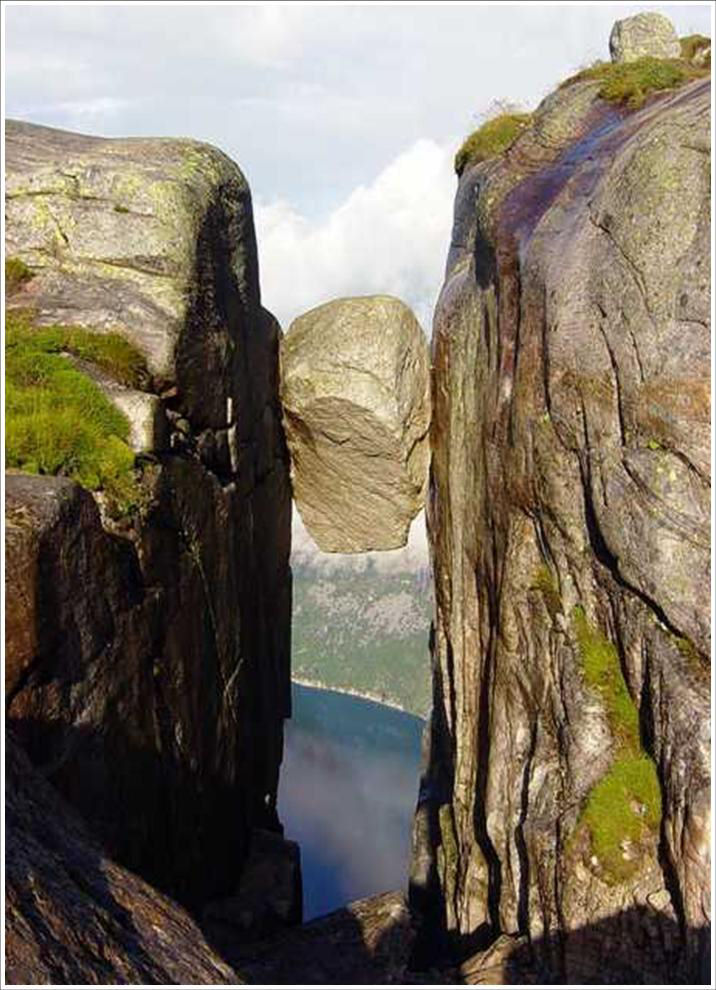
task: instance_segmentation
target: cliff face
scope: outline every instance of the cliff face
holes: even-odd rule
[[[33,760],[83,815],[114,858],[191,905],[234,892],[254,828],[280,829],[275,809],[283,720],[289,713],[290,487],[278,405],[278,325],[260,304],[250,192],[237,166],[216,150],[192,141],[96,139],[9,121],[6,134],[7,193],[6,214],[7,254],[27,263],[33,275],[8,298],[9,306],[30,309],[35,324],[80,324],[95,332],[119,331],[141,351],[149,367],[146,383],[130,395],[142,468],[138,504],[130,517],[102,522],[94,498],[66,479],[7,476],[7,599],[8,721]]]
[[[655,96],[638,112],[618,110],[596,99],[597,84],[579,79],[548,97],[508,153],[465,171],[458,188],[452,244],[434,325],[433,464],[427,511],[437,587],[433,655],[434,703],[427,763],[416,820],[412,899],[424,909],[430,938],[442,931],[463,956],[502,934],[543,978],[572,981],[705,979],[708,969],[709,877],[709,241],[710,101],[708,80]]]

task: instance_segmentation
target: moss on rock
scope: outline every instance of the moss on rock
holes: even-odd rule
[[[115,335],[95,335],[79,328],[55,326],[35,328],[26,313],[10,312],[6,318],[5,360],[6,364],[6,466],[33,473],[69,476],[89,489],[105,492],[115,512],[126,513],[135,505],[137,493],[133,453],[128,444],[129,424],[127,419],[104,395],[91,379],[71,365],[62,352],[68,352],[128,375],[136,366],[136,355],[123,340]]]
[[[496,156],[509,148],[522,131],[527,127],[531,119],[531,114],[519,112],[506,112],[486,122],[466,139],[456,154],[454,164],[456,174],[460,176],[468,165],[472,165]]]
[[[608,770],[590,791],[579,821],[589,829],[592,849],[607,882],[615,883],[626,879],[636,871],[640,862],[639,843],[657,830],[661,817],[661,792],[655,764],[643,748],[640,739],[638,712],[626,685],[615,646],[598,630],[591,627],[582,608],[574,609],[573,618],[583,674],[587,684],[598,692],[604,704],[612,733],[617,745],[616,754]]]

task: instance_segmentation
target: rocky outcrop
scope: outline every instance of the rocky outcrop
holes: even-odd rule
[[[228,965],[216,954],[185,910],[109,859],[80,819],[32,765],[12,736],[5,746],[6,830],[5,864],[6,868],[5,974],[8,984],[30,985],[47,983],[79,986],[89,984],[236,984],[242,982]]]
[[[436,585],[433,711],[427,762],[415,824],[411,895],[424,914],[423,948],[441,944],[462,958],[503,938],[506,954],[517,953],[542,982],[703,981],[708,980],[709,871],[709,486],[709,261],[710,83],[700,81],[654,97],[637,113],[616,109],[595,98],[598,83],[578,78],[542,102],[530,126],[503,156],[465,170],[459,185],[447,272],[434,323],[433,459],[428,511]]]
[[[278,403],[278,325],[260,304],[250,192],[238,168],[219,151],[196,142],[146,139],[104,140],[9,121],[6,132],[6,252],[28,264],[33,275],[16,286],[8,305],[31,309],[35,323],[78,323],[96,332],[119,331],[140,349],[150,369],[142,391],[124,392],[95,369],[95,376],[132,418],[134,447],[140,450],[137,508],[124,518],[102,521],[93,497],[67,480],[14,475],[7,478],[8,548],[8,719],[31,757],[86,819],[113,858],[191,906],[235,893],[254,829],[280,830],[275,807],[284,718],[289,714],[290,485]]]
[[[387,295],[336,300],[319,307],[295,320],[281,346],[281,396],[287,440],[291,456],[293,492],[304,524],[322,551],[353,552],[394,549],[406,544],[410,524],[422,507],[427,476],[428,450],[427,432],[430,419],[429,361],[426,342],[413,313],[400,301]]]
[[[647,11],[615,22],[609,40],[609,46],[612,62],[631,62],[647,56],[655,58],[679,58],[681,53],[679,39],[672,23],[665,15]]]
[[[407,967],[415,933],[414,922],[402,892],[390,892],[350,903],[344,908],[288,932],[251,944],[223,943],[211,932],[227,957],[249,983],[265,985],[292,985],[306,984],[351,985],[401,984],[413,982]],[[433,975],[432,979],[424,979],[425,974],[417,982],[443,982]]]

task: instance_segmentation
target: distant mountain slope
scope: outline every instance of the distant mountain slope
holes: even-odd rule
[[[413,527],[409,544],[403,550],[355,555],[321,553],[306,532],[298,515],[294,514],[292,564],[294,574],[292,672],[295,679],[371,697],[425,716],[430,703],[429,631],[432,614],[432,591],[423,517],[419,517]]]

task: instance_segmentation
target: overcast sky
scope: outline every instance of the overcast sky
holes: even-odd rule
[[[252,187],[258,232],[263,301],[285,325],[300,312],[334,296],[386,291],[412,304],[426,330],[445,264],[455,183],[451,160],[458,144],[497,99],[534,107],[565,75],[607,53],[612,21],[643,9],[660,10],[672,19],[679,33],[710,33],[710,4],[500,4],[483,5],[318,5],[5,4],[6,116],[102,135],[169,135],[194,137],[217,144],[241,165]]]

